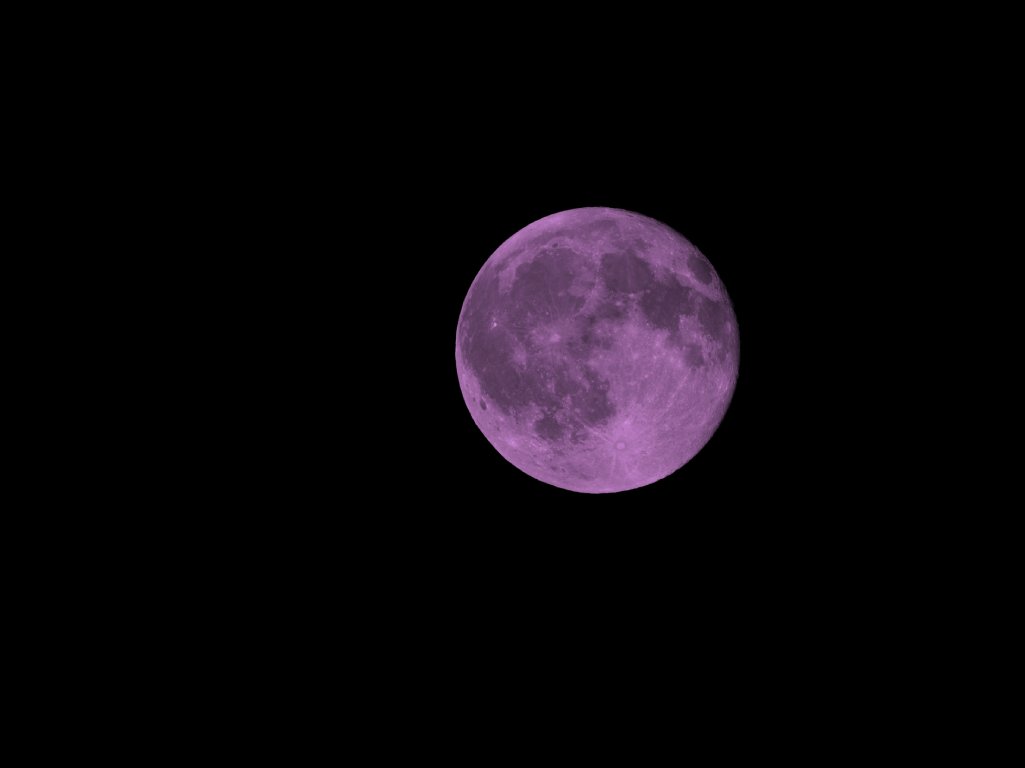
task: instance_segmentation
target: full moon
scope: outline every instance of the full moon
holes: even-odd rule
[[[640,487],[662,479],[682,467],[710,440],[728,408],[738,376],[739,340],[734,312],[725,289],[709,261],[690,242],[669,227],[637,213],[612,208],[581,208],[553,214],[528,225],[503,243],[480,269],[463,303],[456,333],[456,365],[461,391],[472,418],[489,442],[507,461],[539,481],[580,493],[611,493]]]

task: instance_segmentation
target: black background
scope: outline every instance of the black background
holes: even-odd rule
[[[204,418],[171,470],[182,501],[151,538],[178,543],[169,575],[194,580],[206,638],[217,624],[244,628],[223,657],[265,641],[269,658],[318,682],[329,669],[362,672],[371,682],[364,711],[404,706],[428,720],[452,694],[474,711],[451,722],[491,717],[485,701],[515,690],[533,710],[561,689],[604,701],[618,687],[648,680],[674,705],[701,676],[713,682],[698,706],[735,706],[737,690],[756,711],[774,712],[801,672],[810,703],[857,685],[887,690],[934,641],[913,632],[958,593],[958,555],[935,542],[961,525],[923,502],[906,478],[919,455],[903,437],[904,418],[926,388],[907,384],[906,364],[935,332],[934,316],[907,308],[915,298],[899,278],[928,272],[934,253],[923,244],[932,202],[922,188],[944,195],[943,168],[922,139],[932,127],[901,120],[895,106],[913,102],[917,80],[888,97],[830,70],[807,88],[791,88],[817,66],[810,58],[779,74],[745,63],[736,83],[719,83],[726,53],[690,68],[674,62],[672,82],[645,89],[646,76],[618,83],[607,76],[620,62],[603,54],[604,72],[585,65],[566,77],[517,78],[518,90],[465,76],[475,62],[457,59],[446,73],[413,66],[391,83],[370,76],[368,62],[279,80],[280,103],[268,98],[269,77],[252,79],[255,113],[227,129],[204,161],[202,194],[182,194],[181,217],[228,225],[181,244],[201,265],[185,277],[203,286],[224,322],[198,324],[208,344],[183,389],[196,393]],[[463,401],[455,371],[456,327],[464,297],[479,269],[504,240],[540,217],[584,205],[639,211],[676,229],[707,255],[730,294],[740,327],[740,372],[732,403],[713,438],[684,468],[652,485],[616,494],[582,495],[543,484],[508,464],[478,431]],[[263,688],[266,679],[246,665],[240,676]],[[703,80],[717,98],[705,100],[693,87]],[[861,71],[860,48],[849,71]]]
[[[609,121],[606,109],[561,109],[533,103],[520,122],[508,110],[451,112],[432,102],[359,134],[297,141],[282,183],[272,183],[274,210],[259,210],[269,292],[255,297],[267,326],[256,351],[271,407],[244,413],[263,461],[253,464],[246,485],[265,503],[295,514],[269,517],[265,535],[295,542],[294,557],[325,565],[351,561],[375,591],[389,584],[419,604],[429,594],[459,594],[458,605],[525,593],[556,611],[568,600],[602,601],[624,579],[642,591],[701,584],[700,593],[762,601],[760,581],[771,575],[772,589],[842,590],[866,570],[850,566],[868,551],[874,563],[892,557],[916,532],[915,520],[888,512],[904,498],[886,489],[897,450],[893,418],[876,407],[882,399],[901,402],[901,380],[891,365],[893,351],[914,346],[907,327],[896,320],[889,293],[907,252],[899,222],[908,220],[901,174],[891,172],[888,148],[857,133],[825,130],[844,116],[815,103],[812,116],[758,109],[725,117],[712,108]],[[681,470],[649,486],[615,494],[579,494],[543,484],[507,463],[477,429],[463,401],[455,370],[456,327],[463,300],[480,267],[509,236],[542,216],[581,206],[614,206],[650,216],[676,229],[707,255],[729,292],[740,328],[740,372],[731,407],[710,442]]]
[[[350,340],[361,337],[367,354],[344,372],[363,392],[355,403],[340,385],[337,397],[338,446],[309,474],[328,479],[327,495],[353,507],[323,546],[341,536],[353,556],[381,564],[366,576],[375,587],[393,583],[404,605],[421,605],[423,621],[481,622],[485,632],[516,632],[503,626],[503,610],[530,617],[528,627],[572,622],[576,614],[673,625],[681,604],[718,622],[739,611],[748,625],[805,619],[859,589],[907,546],[915,524],[878,501],[887,471],[869,379],[886,373],[885,351],[864,316],[886,299],[864,272],[886,248],[888,203],[884,195],[862,196],[870,159],[781,141],[748,147],[741,136],[642,139],[637,133],[603,143],[557,136],[481,151],[450,145],[400,154],[399,170],[373,201],[372,280],[360,274],[356,319],[337,356],[353,361]],[[477,429],[463,401],[455,370],[456,326],[465,294],[481,266],[506,238],[544,215],[584,205],[630,209],[668,224],[692,241],[711,261],[731,296],[740,329],[740,373],[731,407],[710,442],[681,470],[649,486],[615,494],[580,494],[543,484],[507,463]],[[783,602],[796,593],[806,617],[785,616]],[[713,642],[744,642],[738,635]],[[869,354],[874,365],[854,362]]]
[[[390,364],[401,381],[411,376],[416,385],[395,394],[400,413],[408,413],[411,426],[401,461],[428,497],[460,507],[558,508],[562,514],[639,511],[689,520],[691,525],[721,518],[723,509],[745,517],[770,504],[807,503],[823,466],[822,424],[842,422],[833,410],[843,405],[836,397],[832,346],[845,343],[829,307],[844,299],[837,293],[835,264],[844,263],[851,237],[836,230],[835,200],[797,164],[766,165],[730,146],[708,142],[689,146],[614,146],[597,155],[574,152],[572,145],[505,163],[477,156],[475,164],[431,167],[409,185],[415,239],[401,245],[409,250],[394,256],[412,278],[403,298],[408,304],[394,335],[410,341]],[[737,390],[723,423],[706,447],[680,471],[650,486],[618,494],[582,495],[543,484],[509,465],[480,434],[464,404],[455,373],[455,329],[464,297],[479,268],[504,240],[534,220],[558,211],[582,206],[610,206],[636,211],[668,224],[689,239],[713,262],[733,301],[740,329],[741,361]],[[447,186],[432,193],[429,179],[447,170]]]
[[[358,498],[399,509],[415,523],[420,505],[495,526],[541,514],[550,533],[568,534],[582,515],[609,515],[610,525],[630,527],[625,512],[654,516],[662,540],[678,540],[682,529],[738,525],[758,536],[787,537],[788,526],[861,501],[888,478],[899,420],[883,414],[883,402],[901,406],[916,399],[892,363],[915,352],[923,331],[900,316],[908,301],[897,277],[919,269],[922,249],[914,219],[926,170],[914,124],[880,121],[902,103],[894,96],[845,88],[850,73],[836,72],[814,88],[781,88],[804,72],[749,72],[727,87],[711,76],[673,86],[647,79],[584,78],[471,82],[456,61],[451,71],[413,71],[387,90],[361,80],[344,93],[360,107],[348,109],[288,83],[295,129],[274,139],[280,150],[269,163],[244,163],[265,201],[240,228],[257,234],[267,292],[254,296],[270,342],[285,360],[267,379],[297,390],[281,417],[300,482],[288,483],[315,498]],[[462,400],[455,371],[455,332],[462,303],[477,272],[502,242],[533,221],[559,211],[582,206],[614,206],[650,216],[678,230],[710,259],[732,299],[740,331],[740,372],[732,404],[713,438],[684,468],[650,486],[618,494],[578,494],[545,485],[507,464],[477,429]]]
[[[298,34],[294,51],[275,49],[262,73],[239,55],[202,108],[148,152],[177,167],[167,174],[141,168],[147,178],[178,178],[166,227],[146,235],[179,237],[163,271],[182,273],[171,322],[195,324],[195,339],[180,340],[184,365],[155,373],[171,390],[138,412],[168,409],[190,418],[166,461],[166,479],[146,490],[173,496],[172,512],[151,524],[146,502],[109,536],[145,562],[156,547],[168,549],[171,592],[190,579],[198,598],[181,600],[183,613],[201,622],[186,644],[221,668],[263,641],[267,647],[238,676],[266,692],[270,659],[289,677],[320,681],[337,669],[345,692],[353,670],[371,678],[365,711],[397,707],[432,713],[453,693],[484,719],[489,696],[520,688],[532,711],[561,687],[600,699],[619,684],[653,680],[674,706],[700,672],[713,679],[711,707],[744,703],[772,713],[804,669],[810,703],[872,677],[890,660],[904,673],[933,641],[904,630],[951,598],[930,562],[953,558],[928,540],[948,522],[889,483],[901,451],[902,406],[919,396],[892,362],[908,358],[933,331],[930,314],[902,316],[895,278],[928,265],[914,213],[926,185],[943,195],[943,153],[923,141],[947,115],[945,79],[936,120],[905,121],[898,108],[916,110],[929,60],[911,55],[915,71],[902,81],[880,66],[891,93],[860,76],[877,48],[858,39],[837,68],[822,65],[833,40],[816,30],[819,50],[795,55],[791,67],[773,68],[787,47],[766,33],[773,50],[741,59],[724,47],[690,64],[679,59],[704,30],[665,24],[677,41],[636,34],[640,55],[609,45],[558,73],[549,66],[559,35],[453,58],[448,68],[430,67],[438,51],[405,60],[338,40],[339,25],[326,23],[323,47]],[[477,271],[504,240],[539,217],[583,205],[634,210],[676,228],[710,259],[732,298],[740,329],[740,376],[731,407],[709,444],[676,474],[641,489],[606,495],[577,494],[540,483],[505,462],[477,430],[462,400],[455,372],[455,333],[461,304]],[[518,72],[511,89],[475,68],[488,59],[512,60]],[[144,564],[115,572],[117,583],[136,582]],[[627,61],[640,69],[616,82]],[[655,49],[670,61],[648,61]]]

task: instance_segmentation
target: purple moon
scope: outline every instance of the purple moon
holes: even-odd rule
[[[669,227],[637,213],[612,208],[581,208],[553,214],[528,225],[502,244],[481,268],[463,303],[456,334],[456,366],[462,394],[475,424],[499,453],[521,471],[547,484],[582,493],[610,493],[641,487],[674,473],[702,449],[720,424],[736,386],[739,357],[739,338],[733,307],[711,263],[688,241]]]

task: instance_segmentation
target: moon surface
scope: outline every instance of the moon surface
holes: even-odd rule
[[[456,366],[462,393],[472,418],[486,438],[504,458],[530,476],[557,487],[584,493],[609,493],[641,487],[669,475],[687,463],[711,438],[728,408],[738,376],[739,340],[735,316],[725,289],[709,261],[679,233],[650,218],[617,208],[583,208],[560,212],[531,223],[503,243],[481,268],[464,301],[456,332]]]

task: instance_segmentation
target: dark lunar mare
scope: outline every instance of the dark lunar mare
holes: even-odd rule
[[[710,283],[712,279],[712,273],[710,265],[702,258],[696,254],[690,256],[688,260],[688,264],[696,279],[706,285]]]
[[[576,270],[581,260],[580,255],[565,247],[547,247],[532,261],[521,264],[516,268],[516,278],[510,290],[507,300],[508,317],[514,326],[533,329],[537,324],[574,315],[583,304],[584,298],[570,293],[569,289],[574,280]]]
[[[583,369],[583,375],[586,382],[586,387],[583,391],[573,398],[573,406],[587,424],[594,426],[606,423],[615,413],[614,404],[608,399],[609,382],[601,377],[594,369],[586,365]]]
[[[561,439],[565,431],[562,425],[550,414],[545,414],[542,418],[535,422],[534,427],[536,434],[545,439],[551,441],[555,441]]]
[[[577,333],[567,343],[567,347],[571,355],[582,361],[589,361],[596,351],[603,349],[610,349],[613,345],[612,340],[606,331],[600,324],[600,320],[604,318],[604,315],[587,315],[579,320]]]
[[[727,316],[727,310],[724,304],[703,298],[698,309],[698,320],[703,329],[716,341],[723,341]]]
[[[635,294],[645,290],[654,282],[654,276],[648,263],[635,255],[630,250],[616,253],[607,253],[602,256],[600,271],[602,279],[611,294]]]
[[[645,316],[653,326],[676,333],[679,326],[679,318],[684,315],[692,315],[695,309],[694,292],[691,288],[682,285],[672,276],[657,282],[647,290],[641,298],[640,305]]]
[[[539,325],[576,316],[583,305],[585,297],[571,294],[570,289],[582,260],[580,255],[565,247],[549,245],[532,261],[520,264],[516,269],[516,277],[507,294],[500,293],[497,270],[486,268],[465,309],[461,347],[467,363],[476,376],[485,395],[504,413],[517,417],[526,407],[535,406],[544,412],[533,424],[536,435],[550,442],[562,440],[569,431],[571,439],[578,441],[587,433],[579,428],[581,423],[591,427],[603,425],[615,414],[615,407],[608,397],[609,383],[587,364],[591,354],[603,345],[591,322],[592,335],[568,343],[570,357],[542,353],[531,338],[531,331]],[[527,364],[521,368],[514,360],[517,348],[527,352]],[[622,316],[622,310],[614,307],[604,311],[604,316]]]
[[[696,344],[687,344],[685,352],[685,361],[689,366],[697,368],[703,366],[705,361],[700,346]]]

